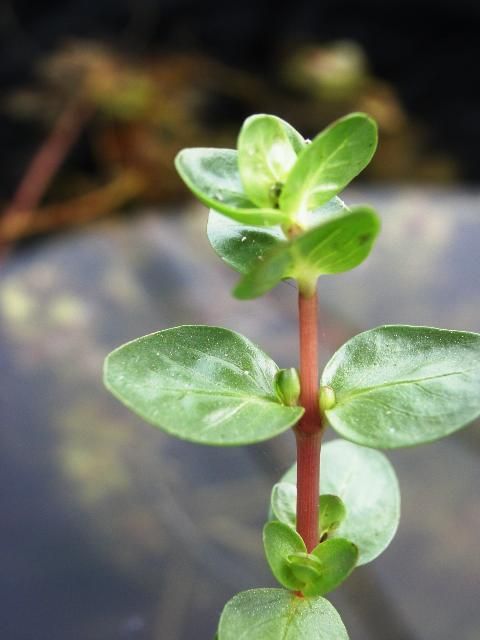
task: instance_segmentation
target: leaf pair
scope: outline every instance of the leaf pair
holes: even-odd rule
[[[341,584],[353,570],[358,560],[358,550],[356,546],[346,539],[338,538],[322,542],[309,554],[302,539],[298,533],[288,525],[278,521],[265,524],[263,535],[265,553],[270,567],[276,579],[285,587],[294,591],[300,591],[305,596],[321,596],[333,590]]]
[[[226,329],[202,326],[186,326],[166,330],[138,339],[115,350],[106,358],[104,380],[108,389],[131,409],[149,422],[180,438],[205,444],[229,446],[257,442],[273,437],[294,425],[304,412],[302,407],[287,405],[274,388],[278,367],[268,356],[246,338]],[[413,445],[441,438],[457,430],[480,415],[480,335],[425,327],[387,326],[371,330],[354,337],[338,350],[327,365],[322,375],[321,384],[332,389],[336,403],[324,412],[330,424],[342,436],[357,443],[376,448],[393,448]],[[341,493],[324,487],[324,492],[343,497]]]
[[[238,150],[202,148],[181,150],[175,161],[178,172],[197,198],[207,206],[245,224],[263,226],[301,222],[300,217],[326,203],[339,192],[369,163],[377,145],[377,131],[375,122],[363,113],[353,113],[339,120],[323,131],[309,145],[288,123],[274,116],[261,114],[248,118],[243,125],[238,138]]]
[[[394,537],[400,519],[400,493],[395,471],[386,457],[380,452],[342,440],[334,440],[322,445],[321,484],[319,488],[320,500],[320,526],[321,536],[327,533],[328,539],[344,538],[354,543],[359,550],[358,565],[363,565],[373,560],[383,552]],[[296,465],[294,465],[273,488],[271,498],[270,520],[276,519],[291,527],[295,528],[296,502],[297,498],[296,485]]]

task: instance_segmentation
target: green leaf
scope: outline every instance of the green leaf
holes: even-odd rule
[[[323,566],[316,556],[306,553],[296,553],[289,556],[289,562],[292,573],[298,580],[302,582],[304,586],[301,590],[304,595],[321,595],[320,593],[308,594],[307,590],[313,585],[321,579],[321,573],[323,569]]]
[[[394,469],[386,457],[378,451],[370,449],[342,440],[335,440],[322,445],[321,474],[321,495],[332,494],[340,497],[346,508],[345,518],[337,529],[330,531],[328,535],[330,539],[344,538],[353,542],[359,549],[358,565],[366,564],[380,555],[387,547],[393,538],[398,526],[400,515],[400,493]],[[272,510],[275,516],[285,522],[291,523],[295,517],[296,499],[296,464],[283,477],[280,484],[282,489],[286,483],[293,487],[290,491],[283,489],[282,513],[278,509],[279,500],[272,491]]]
[[[296,509],[297,493],[296,486],[289,482],[279,482],[273,486],[271,497],[271,513],[269,519],[276,519],[294,528],[296,527]],[[320,540],[325,535],[329,535],[338,528],[346,516],[346,508],[343,502],[338,496],[325,494],[320,496],[319,515]]]
[[[346,516],[346,508],[341,498],[335,495],[325,494],[320,497],[319,510],[319,518],[320,540],[323,536],[331,534],[334,530],[338,529],[340,525]]]
[[[204,326],[183,326],[158,332],[130,342],[113,351],[106,359],[104,377],[105,385],[123,403],[147,421],[177,437],[199,443],[223,446],[247,444],[268,439],[284,431],[297,422],[303,412],[303,408],[282,406],[278,401],[272,384],[278,368],[274,362],[256,346],[243,336],[227,329]]]
[[[301,590],[305,596],[324,595],[337,588],[351,573],[357,564],[359,555],[358,548],[351,541],[341,538],[333,538],[321,543],[312,551],[311,555],[317,558],[319,562],[318,569],[320,573],[318,578]]]
[[[457,430],[480,415],[480,334],[412,326],[384,326],[360,334],[348,341],[329,361],[322,376],[322,384],[333,387],[337,403],[326,414],[330,423],[336,431],[350,440],[373,447],[393,448],[414,445],[439,439]]]
[[[283,523],[275,521],[266,524],[263,531],[263,542],[267,561],[273,574],[280,584],[289,589],[296,590],[300,590],[304,585],[303,581],[296,578],[290,566],[289,558],[292,554],[299,553],[306,553],[306,547],[301,537],[295,530]]]
[[[278,208],[278,200],[283,184],[296,161],[297,155],[305,146],[305,142],[301,135],[287,123],[279,118],[271,115],[259,114],[247,118],[241,129],[238,140],[238,166],[245,193],[259,207]]]
[[[210,209],[207,227],[207,236],[214,250],[227,264],[240,273],[246,273],[257,265],[268,251],[287,240],[280,227],[256,227],[238,223],[215,211]]]
[[[175,159],[175,165],[179,174],[189,188],[202,203],[240,222],[250,225],[256,225],[265,226],[279,224],[289,220],[288,216],[273,208],[258,208],[247,196],[242,185],[238,169],[237,151],[228,149],[194,148],[181,150]]]
[[[333,606],[325,598],[302,598],[282,589],[252,589],[238,594],[227,603],[220,618],[219,629],[219,640],[348,640],[348,635],[339,615]]]
[[[290,215],[298,215],[300,224],[305,213],[320,206],[342,191],[369,163],[376,149],[377,143],[377,127],[375,122],[365,114],[354,113],[338,120],[323,131],[300,153],[296,162],[287,179],[279,199],[280,209]]]
[[[348,212],[330,217],[317,226],[288,242],[280,244],[263,256],[263,260],[242,278],[234,290],[234,295],[241,299],[254,298],[268,291],[282,280],[288,278],[295,278],[301,283],[314,281],[318,276],[343,272],[358,266],[369,254],[380,229],[380,222],[374,211],[367,207],[357,207]]]
[[[296,527],[296,510],[297,492],[296,485],[291,482],[279,482],[273,486],[271,496],[271,511],[269,517],[270,520],[276,519],[294,528]]]

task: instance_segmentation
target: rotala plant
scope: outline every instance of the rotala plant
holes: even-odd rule
[[[263,533],[266,560],[282,589],[260,588],[239,593],[224,607],[217,633],[218,640],[342,640],[349,638],[338,613],[324,596],[339,586],[357,566],[373,561],[391,542],[399,522],[400,494],[394,470],[380,450],[431,442],[454,432],[480,415],[480,334],[414,326],[382,326],[354,336],[334,354],[319,377],[317,354],[317,277],[351,270],[367,258],[381,227],[376,213],[368,206],[347,206],[337,196],[370,162],[377,145],[377,125],[366,114],[354,113],[338,120],[309,142],[285,121],[270,115],[254,115],[243,122],[236,150],[207,148],[185,149],[176,158],[177,171],[197,198],[210,209],[207,234],[215,253],[242,275],[233,293],[241,300],[260,296],[288,277],[298,283],[300,367],[280,370],[269,357],[245,337],[227,329],[204,326],[180,326],[145,336],[116,349],[105,360],[105,383],[109,390],[133,411],[152,424],[177,437],[203,444],[228,447],[264,441],[293,427],[297,448],[297,463],[273,487],[268,518]],[[329,424],[342,438],[324,444],[320,458],[322,436]]]

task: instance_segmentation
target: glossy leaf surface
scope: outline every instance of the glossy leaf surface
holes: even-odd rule
[[[249,272],[258,264],[263,261],[265,255],[271,250],[288,240],[279,226],[267,227],[261,227],[248,225],[237,222],[223,215],[212,209],[209,214],[207,229],[208,238],[215,252],[231,267],[242,274]],[[350,211],[339,198],[334,198],[324,206],[309,214],[308,218],[305,222],[308,228],[316,226],[329,217]]]
[[[278,368],[274,362],[256,346],[243,336],[225,329],[205,326],[183,326],[162,331],[137,339],[113,351],[106,359],[104,379],[107,387],[115,396],[141,417],[177,437],[199,443],[224,446],[246,444],[265,440],[287,429],[297,421],[304,410],[298,407],[288,407],[279,403],[273,387],[273,381]]]
[[[256,267],[244,275],[234,290],[234,296],[243,299],[254,298],[268,291],[282,280],[288,278],[294,278],[301,282],[314,280],[317,276],[343,272],[358,266],[369,254],[380,229],[380,222],[374,211],[367,207],[358,207],[346,213],[329,218],[322,223],[290,241],[276,247],[266,254]]]
[[[303,581],[295,577],[288,560],[289,556],[298,553],[306,553],[306,547],[301,537],[294,529],[283,523],[274,521],[266,524],[263,531],[263,540],[266,557],[272,573],[281,585],[289,589],[296,590],[301,590],[304,585]]]
[[[400,519],[400,493],[397,479],[393,468],[386,456],[378,451],[364,447],[342,440],[335,440],[322,445],[321,494],[332,494],[340,497],[345,506],[346,514],[339,527],[329,532],[329,538],[341,537],[351,541],[359,548],[358,566],[373,560],[384,551],[394,537]],[[282,503],[283,513],[290,514],[285,517],[290,521],[295,517],[296,499],[296,466],[294,465],[282,478],[281,484],[288,483],[294,488],[291,492],[284,492],[284,499]],[[288,507],[287,496],[291,496],[290,510]]]
[[[411,326],[385,326],[362,333],[348,341],[333,357],[327,365],[322,376],[322,383],[331,386],[335,391],[336,403],[326,414],[330,423],[338,433],[351,440],[371,447],[390,448],[416,445],[443,437],[457,430],[480,415],[480,334]]]
[[[297,154],[304,148],[305,142],[300,134],[286,122],[275,116],[263,114],[257,114],[246,119],[241,129],[238,140],[238,163],[241,179],[247,196],[259,207],[278,208],[278,202],[279,192],[297,158]]]
[[[286,243],[286,238],[280,227],[261,227],[242,224],[230,219],[214,210],[210,210],[207,227],[207,233],[209,241],[215,251],[227,264],[240,273],[246,273],[255,267],[263,258],[267,252],[282,243]]]
[[[348,640],[348,634],[339,615],[333,606],[323,597],[301,598],[283,589],[253,589],[238,594],[225,605],[219,624],[219,640]]]
[[[191,148],[180,151],[175,160],[177,170],[187,186],[202,203],[238,221],[251,225],[272,225],[279,224],[288,220],[288,216],[273,208],[259,208],[247,197],[240,179],[238,168],[238,158],[236,150],[205,148]]]
[[[369,163],[376,149],[377,143],[377,126],[371,118],[361,113],[354,113],[338,120],[323,131],[308,145],[304,148],[290,173],[280,196],[280,209],[291,215],[302,214],[320,206],[342,191]]]

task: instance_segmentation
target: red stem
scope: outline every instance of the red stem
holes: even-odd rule
[[[300,368],[301,391],[300,404],[305,408],[305,412],[295,429],[297,452],[297,530],[303,539],[309,553],[319,542],[319,525],[318,521],[319,499],[320,455],[322,432],[322,421],[318,403],[318,337],[317,314],[317,296],[316,292],[309,296],[300,292],[299,297]]]

